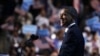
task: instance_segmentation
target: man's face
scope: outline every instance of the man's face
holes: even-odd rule
[[[66,21],[67,16],[63,8],[60,13],[60,17],[61,21],[60,20],[61,26],[64,26],[67,20]]]

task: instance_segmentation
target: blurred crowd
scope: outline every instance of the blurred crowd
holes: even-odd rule
[[[60,25],[60,16],[61,8],[67,6],[73,6],[76,10],[78,14],[78,19],[77,17],[76,22],[80,28],[83,33],[85,44],[84,53],[85,55],[83,56],[100,56],[100,0],[0,0],[0,56],[58,56],[59,51],[62,44],[64,34],[64,30]]]
[[[83,13],[85,13],[84,18],[85,18],[84,21],[85,25],[83,31],[84,29],[83,34],[85,41],[85,50],[86,56],[100,56],[100,43],[99,45],[100,41],[100,20],[99,22],[100,18],[100,0],[89,0],[88,3],[90,4],[86,4],[88,2],[83,2],[86,3],[84,4],[88,6],[85,6],[85,10],[87,10],[87,11]]]

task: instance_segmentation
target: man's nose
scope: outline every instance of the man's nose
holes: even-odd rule
[[[64,14],[63,16],[64,20],[66,17]]]

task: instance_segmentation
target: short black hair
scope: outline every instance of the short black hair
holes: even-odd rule
[[[72,19],[77,19],[78,18],[78,14],[75,8],[71,6],[63,6],[62,8],[69,10],[67,12],[74,18]]]

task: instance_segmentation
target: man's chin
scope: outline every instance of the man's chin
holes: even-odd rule
[[[60,26],[63,26],[63,24],[60,24]]]
[[[62,23],[60,26],[64,27],[64,25]]]

